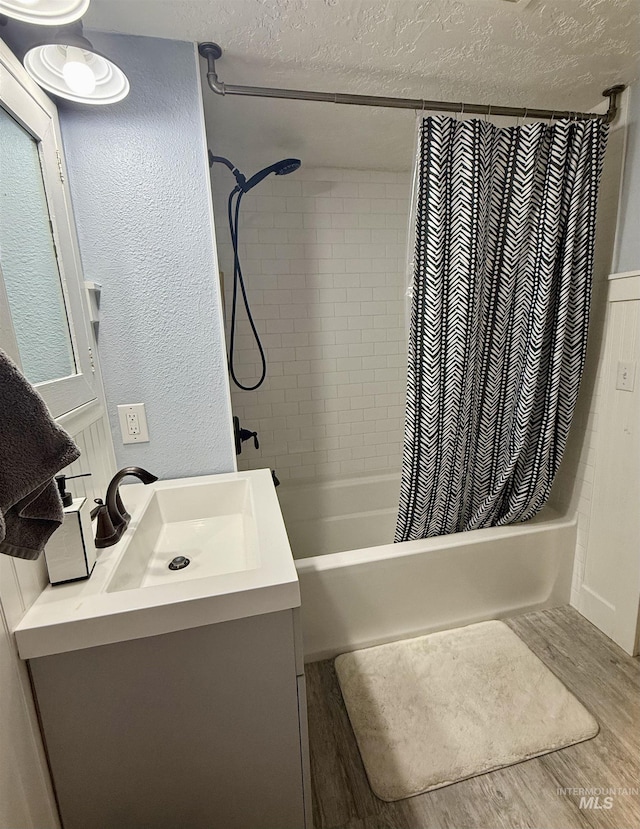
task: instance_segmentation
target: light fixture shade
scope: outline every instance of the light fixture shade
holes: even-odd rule
[[[90,0],[0,0],[0,13],[23,22],[40,25],[65,25],[79,19],[87,10]]]
[[[119,67],[102,55],[94,51],[89,42],[83,39],[84,42],[66,44],[57,42],[32,47],[25,55],[23,61],[25,68],[31,77],[45,90],[57,96],[80,103],[96,105],[113,104],[125,98],[129,92],[130,87],[127,77]],[[77,83],[73,84],[74,72],[69,70],[71,63],[78,70],[78,62],[82,71]],[[96,83],[85,84],[87,68],[92,71]]]

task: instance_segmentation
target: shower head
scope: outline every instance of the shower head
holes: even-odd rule
[[[247,192],[258,184],[271,173],[279,176],[288,174],[295,171],[302,165],[300,159],[288,158],[271,165],[253,175],[242,187],[243,192]]]
[[[235,165],[225,157],[214,155],[210,149],[208,153],[210,168],[215,163],[220,163],[225,165],[234,175],[240,190],[245,193],[254,187],[270,174],[281,175],[286,175],[297,170],[301,165],[300,159],[290,158],[284,159],[271,165],[256,173],[247,181],[246,177],[241,173]]]
[[[281,161],[276,164],[277,169],[275,171],[275,175],[286,175],[295,171],[300,168],[301,164],[300,159],[290,158]]]

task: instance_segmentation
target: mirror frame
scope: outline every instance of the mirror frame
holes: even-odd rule
[[[0,106],[30,134],[37,143],[52,232],[76,369],[76,374],[35,385],[55,419],[97,398],[94,360],[88,328],[84,281],[62,147],[62,142],[56,106],[31,79],[5,43],[0,40]],[[21,367],[21,362],[0,264],[0,347]]]

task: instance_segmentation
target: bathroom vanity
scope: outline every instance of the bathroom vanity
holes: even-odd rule
[[[206,829],[311,829],[306,711],[297,575],[268,469],[122,488],[123,499],[133,518],[120,543],[101,553],[91,580],[47,589],[15,630],[20,652],[28,661],[64,829],[136,829],[140,827]],[[190,559],[189,566],[172,572],[165,564],[178,554]]]

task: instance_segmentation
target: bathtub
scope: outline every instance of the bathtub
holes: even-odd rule
[[[399,475],[383,474],[366,477],[279,487],[278,493],[300,580],[305,660],[313,661],[365,647],[489,619],[496,619],[568,603],[576,538],[576,518],[561,515],[546,507],[532,521],[507,527],[483,529],[434,538],[393,544],[399,489]]]

